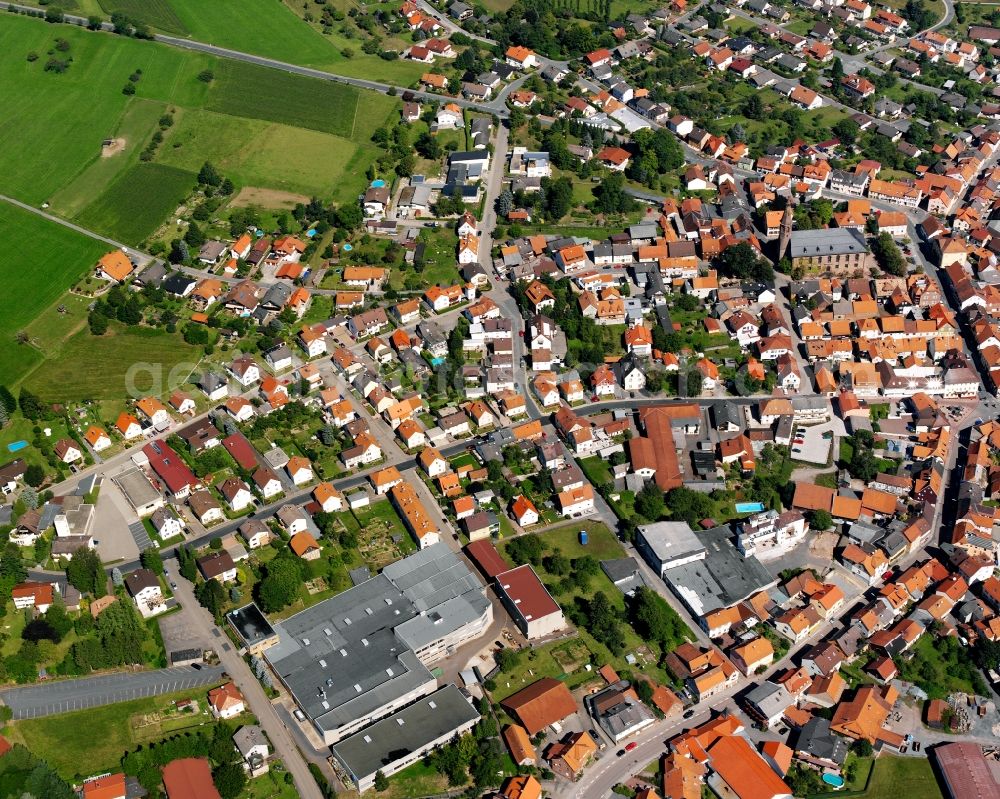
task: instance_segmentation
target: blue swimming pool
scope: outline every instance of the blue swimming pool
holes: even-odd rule
[[[735,509],[737,513],[752,513],[764,511],[764,505],[759,502],[744,502],[735,504]]]
[[[344,252],[349,252],[353,250],[353,246],[349,243],[345,243],[342,248]]]
[[[316,236],[317,232],[315,229],[311,229],[306,232],[306,236],[309,238],[312,238]]]
[[[844,779],[838,775],[830,773],[824,773],[822,777],[823,781],[834,788],[841,788],[844,784]]]
[[[10,452],[15,452],[20,450],[28,446],[28,442],[24,440],[21,440],[10,443],[7,447]]]
[[[386,182],[381,179],[376,179],[371,182],[371,187],[376,188],[381,188],[385,186]]]

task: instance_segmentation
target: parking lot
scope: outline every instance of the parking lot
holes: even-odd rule
[[[189,689],[218,682],[223,671],[221,666],[205,666],[200,669],[186,666],[131,674],[116,674],[72,680],[63,680],[9,689],[0,693],[3,702],[12,709],[14,719],[36,718]]]
[[[161,617],[158,621],[165,649],[168,654],[179,650],[196,648],[201,649],[211,648],[211,643],[203,639],[198,633],[194,625],[190,623],[187,613],[183,610]]]
[[[829,460],[832,444],[834,439],[833,422],[827,422],[822,424],[810,426],[799,426],[794,430],[791,453],[794,460],[821,465],[826,465]]]

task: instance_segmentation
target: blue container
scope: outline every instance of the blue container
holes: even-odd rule
[[[586,546],[588,543],[588,532],[582,529],[579,533],[579,541],[581,545]]]

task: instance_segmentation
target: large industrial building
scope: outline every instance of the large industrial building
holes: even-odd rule
[[[480,718],[478,711],[454,684],[450,684],[332,746],[333,755],[361,793],[374,786],[376,775],[380,770],[387,778],[421,759],[432,749],[471,729]]]
[[[332,745],[435,691],[438,683],[427,667],[457,647],[483,634],[492,622],[493,612],[483,584],[445,544],[435,544],[389,566],[378,575],[274,625],[279,641],[263,654],[327,745]]]
[[[706,548],[686,522],[657,522],[653,524],[639,526],[636,537],[636,548],[661,578],[667,570],[699,560],[704,560],[707,553]]]

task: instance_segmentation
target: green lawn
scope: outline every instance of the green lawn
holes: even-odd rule
[[[48,472],[52,471],[43,453],[33,445],[34,435],[34,422],[24,419],[19,413],[5,426],[0,431],[0,464],[6,463],[16,457],[24,459],[26,463],[40,465]],[[53,433],[49,439],[52,443],[69,434],[65,421],[60,418],[46,423]],[[29,442],[28,446],[21,449],[14,453],[10,453],[8,447],[11,443],[22,440]]]
[[[418,797],[437,795],[449,789],[447,777],[422,762],[418,762],[390,778],[390,787],[385,791],[378,794],[381,799],[414,799]]]
[[[600,456],[593,456],[588,458],[580,459],[579,464],[588,480],[595,486],[613,482],[612,472],[607,462],[603,460]]]
[[[862,799],[898,799],[902,797],[909,799],[942,799],[943,795],[928,759],[924,757],[896,757],[884,755],[876,759],[868,790],[861,794]]]
[[[425,229],[421,232],[420,239],[425,245],[424,258],[424,267],[420,275],[426,285],[452,285],[459,281],[460,277],[456,256],[458,243],[457,233],[451,225],[435,229]]]
[[[241,794],[241,799],[297,799],[298,795],[293,783],[285,783],[286,772],[276,770],[272,762],[271,770],[266,774],[250,780],[243,794]]]
[[[195,173],[162,164],[138,163],[122,175],[78,216],[80,223],[91,228],[107,232],[118,240],[137,245],[151,235],[184,200],[196,183]]]
[[[0,294],[0,372],[4,383],[14,384],[35,365],[41,361],[41,355],[31,347],[16,343],[15,337],[19,331],[29,328],[32,320],[59,300],[66,290],[91,269],[108,249],[106,245],[6,203],[0,203],[0,228],[26,242],[25,248],[7,247],[0,254],[0,280],[5,288]]]
[[[210,686],[194,690],[140,699],[71,713],[15,722],[7,728],[6,734],[15,742],[21,742],[65,777],[87,776],[117,769],[124,753],[142,743],[161,738],[176,730],[211,722],[211,717],[207,712],[206,696]],[[201,713],[197,715],[169,713],[174,702],[183,698],[193,698],[199,701]],[[84,729],[87,734],[77,734]]]
[[[28,377],[24,384],[44,399],[53,401],[104,400],[122,400],[127,396],[140,396],[145,393],[164,394],[184,383],[200,359],[200,350],[183,342],[179,336],[148,328],[124,328],[114,322],[105,337],[93,337],[87,328],[72,336],[58,353]]]

